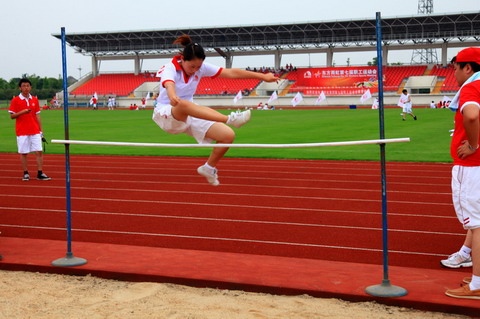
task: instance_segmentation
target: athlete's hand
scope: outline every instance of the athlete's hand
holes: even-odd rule
[[[461,145],[457,148],[457,154],[460,159],[464,159],[469,156],[475,153],[476,151],[476,149],[471,150],[468,140],[464,140]]]
[[[173,106],[179,105],[177,104],[181,101],[180,97],[176,96],[175,96],[171,98],[170,99],[170,104]]]
[[[277,82],[278,80],[278,76],[277,78],[274,74],[270,73],[266,73],[265,75],[264,73],[264,81],[267,82]]]

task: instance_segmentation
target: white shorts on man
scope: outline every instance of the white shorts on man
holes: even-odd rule
[[[172,114],[172,105],[168,104],[158,104],[154,109],[152,120],[163,130],[171,134],[176,134],[185,133],[195,138],[196,141],[200,144],[208,144],[213,142],[213,140],[205,137],[206,134],[209,129],[216,122],[201,119],[190,116],[189,115],[186,122],[179,121],[174,118]]]
[[[21,154],[26,154],[37,151],[43,151],[42,147],[41,134],[36,134],[34,135],[25,135],[17,136],[17,141],[18,153]]]
[[[412,104],[407,102],[408,103],[404,103],[402,107],[403,113],[411,114],[412,112]]]
[[[462,223],[465,229],[471,229],[480,228],[480,194],[478,190],[480,187],[480,166],[471,166],[473,167],[456,165],[452,169],[452,193],[453,203],[458,220]]]

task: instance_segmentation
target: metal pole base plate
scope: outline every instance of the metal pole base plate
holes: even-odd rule
[[[399,297],[407,295],[408,291],[402,287],[391,285],[389,281],[384,281],[379,285],[375,285],[367,287],[365,290],[366,293],[373,296],[384,297]]]
[[[51,263],[53,266],[64,267],[68,267],[79,266],[83,265],[87,263],[87,259],[67,255],[66,257],[55,260]]]

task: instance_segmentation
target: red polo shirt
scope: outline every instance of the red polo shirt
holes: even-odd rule
[[[16,136],[28,135],[32,135],[39,134],[40,130],[38,122],[36,117],[40,112],[40,106],[37,97],[30,96],[27,98],[20,94],[12,99],[8,112],[12,114],[16,113],[24,109],[31,109],[30,113],[23,114],[16,118]]]
[[[459,107],[456,112],[455,119],[455,127],[453,136],[451,144],[451,155],[454,161],[454,165],[469,166],[480,166],[480,149],[471,155],[464,159],[460,159],[457,154],[457,150],[464,140],[468,140],[465,129],[463,125],[463,116],[462,111],[464,106],[468,104],[476,104],[480,109],[480,80],[478,80],[470,83],[461,88],[460,95],[459,103]]]

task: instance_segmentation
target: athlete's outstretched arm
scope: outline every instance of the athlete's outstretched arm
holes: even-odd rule
[[[271,73],[262,73],[244,70],[235,68],[229,69],[230,68],[226,68],[221,70],[221,72],[219,76],[224,78],[239,79],[256,79],[261,80],[267,82],[274,82],[278,80],[278,77],[277,77]]]

